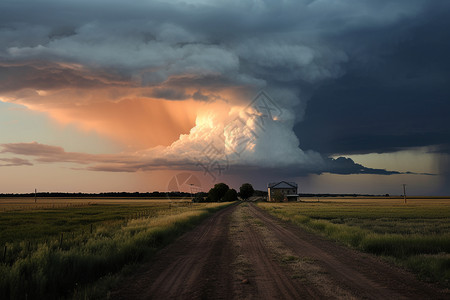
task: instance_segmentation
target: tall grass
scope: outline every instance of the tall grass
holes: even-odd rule
[[[152,256],[156,250],[167,244],[177,236],[191,228],[211,213],[227,205],[228,204],[202,204],[189,207],[179,207],[175,209],[159,210],[155,216],[130,220],[126,223],[106,224],[98,226],[92,234],[88,233],[74,236],[62,242],[56,240],[38,243],[31,248],[24,242],[7,245],[17,252],[17,259],[0,264],[0,299],[44,299],[68,297],[72,294],[77,294],[86,284],[94,282],[104,276],[118,272],[127,265],[142,261]]]
[[[433,281],[438,281],[449,287],[450,275],[449,267],[450,263],[450,210],[448,205],[435,205],[431,202],[425,205],[406,206],[378,203],[362,203],[358,202],[348,203],[328,203],[259,203],[258,205],[277,217],[355,248],[362,251],[382,256],[412,270],[425,279]]]

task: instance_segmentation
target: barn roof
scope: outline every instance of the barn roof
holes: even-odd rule
[[[278,182],[268,183],[268,188],[297,188],[298,186],[295,182],[291,182],[282,181]]]

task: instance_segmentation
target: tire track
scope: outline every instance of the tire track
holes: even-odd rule
[[[247,272],[246,276],[249,281],[249,284],[254,285],[254,293],[250,295],[241,292],[240,297],[259,299],[319,299],[321,295],[318,291],[313,291],[305,285],[297,281],[292,279],[291,275],[283,269],[270,248],[265,242],[264,238],[255,227],[254,223],[249,221],[245,213],[248,209],[241,206],[235,211],[233,221],[239,224],[239,235],[233,238],[238,245],[240,251],[239,255],[243,255],[252,268],[252,272]]]
[[[156,255],[155,259],[141,268],[136,275],[130,278],[110,295],[112,299],[210,299],[228,299],[232,297],[231,279],[229,269],[232,258],[228,241],[228,231],[231,213],[235,210],[236,206],[231,206],[216,213],[204,221],[193,230],[187,233]]]

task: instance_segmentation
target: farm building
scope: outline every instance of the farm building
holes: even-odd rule
[[[284,201],[297,201],[298,199],[298,194],[297,192],[298,186],[295,182],[291,182],[281,181],[280,182],[276,182],[270,183],[267,185],[268,189],[268,201],[275,201],[274,197],[276,194],[280,194],[284,197]]]

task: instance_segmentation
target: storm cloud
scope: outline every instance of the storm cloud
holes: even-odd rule
[[[399,21],[416,16],[424,1],[411,1],[405,6],[402,1],[342,1],[329,4],[324,1],[239,1],[233,2],[217,1],[210,4],[199,2],[138,2],[125,6],[119,1],[80,1],[76,3],[63,3],[56,1],[7,1],[2,4],[0,39],[1,43],[0,56],[2,61],[1,74],[15,84],[1,87],[3,91],[28,87],[45,90],[72,86],[76,88],[126,84],[130,86],[158,86],[175,77],[200,78],[202,87],[209,85],[223,87],[239,85],[255,89],[272,88],[274,97],[283,104],[295,106],[303,101],[299,96],[303,87],[343,75],[349,58],[345,48],[334,40],[360,28],[377,28],[396,25]]]
[[[326,82],[316,91],[309,102],[304,120],[296,125],[294,129],[297,135],[302,137],[302,146],[306,149],[313,149],[325,154],[356,154],[393,152],[416,147],[429,147],[431,151],[445,153],[450,146],[450,124],[447,119],[450,108],[450,60],[448,54],[450,50],[449,30],[450,22],[450,6],[448,2],[436,1],[423,6],[422,10],[416,16],[399,21],[395,26],[383,26],[376,28],[363,28],[341,35],[346,52],[352,58],[346,66],[346,73],[341,77]]]
[[[443,23],[425,24],[450,7],[445,1],[327,1],[323,0],[311,1],[137,1],[124,5],[119,1],[83,1],[73,2],[49,1],[3,1],[0,7],[0,100],[24,105],[31,109],[48,113],[56,119],[120,138],[125,143],[135,140],[136,152],[110,156],[66,152],[61,148],[28,143],[3,145],[3,152],[36,157],[36,161],[86,163],[91,170],[133,171],[164,166],[194,166],[205,157],[203,149],[218,138],[221,142],[215,146],[231,155],[241,137],[250,139],[245,151],[230,163],[235,166],[286,166],[299,172],[348,174],[361,173],[390,175],[398,172],[367,168],[345,158],[331,159],[327,155],[392,151],[399,148],[437,144],[449,135],[448,125],[443,125],[442,111],[448,108],[448,90],[439,88],[449,82],[432,79],[450,77],[437,73],[440,68],[420,61],[412,69],[402,58],[411,46],[427,32],[419,31],[424,28],[433,32],[428,38],[434,41],[445,35],[437,30]],[[259,90],[266,90],[283,113],[267,121],[262,129],[254,120],[254,116],[265,117],[259,110],[245,111]],[[426,120],[411,120],[427,100],[437,104]],[[144,120],[145,113],[152,114],[148,120],[137,122],[115,112],[139,111]],[[418,80],[417,91],[407,91],[404,80],[411,82]],[[188,112],[186,101],[196,102],[195,112]],[[429,50],[423,41],[418,47],[429,54],[439,50]],[[404,115],[405,101],[415,104]],[[423,126],[437,114],[434,123]],[[175,116],[190,114],[180,121]],[[159,110],[168,117],[157,117]],[[241,127],[231,126],[237,119]],[[173,105],[178,105],[180,111],[174,111]],[[448,41],[441,45],[450,49]],[[395,128],[386,134],[387,128]]]
[[[182,168],[194,171],[198,170],[198,168],[205,161],[201,159],[205,156],[203,149],[196,152],[186,153],[183,155],[177,155],[177,149],[172,149],[163,154],[155,149],[131,153],[111,154],[93,154],[74,152],[66,152],[62,147],[42,144],[35,142],[29,143],[18,143],[4,144],[0,145],[0,154],[5,154],[9,153],[23,156],[31,158],[40,163],[70,163],[80,165],[84,165],[84,167],[74,167],[74,169],[83,169],[93,171],[122,172],[133,172],[153,170],[163,168],[171,167]],[[297,176],[306,175],[310,173],[319,174],[325,173],[342,174],[372,174],[383,175],[402,174],[401,172],[389,171],[382,169],[378,169],[368,168],[356,163],[352,159],[341,157],[335,159],[331,158],[324,158],[316,154],[315,157],[316,161],[310,162],[298,162],[290,165],[284,164],[287,169],[284,173],[293,173]],[[268,171],[280,166],[263,164],[259,161],[252,163],[247,160],[243,161],[232,160],[232,154],[226,160],[221,162],[224,171],[228,171],[229,166],[233,169],[232,172],[239,172],[248,168],[258,168],[259,171]],[[28,160],[20,158],[15,158],[11,159],[1,158],[0,162],[4,162],[0,167],[13,166],[32,166],[33,164]],[[278,165],[282,161],[276,161]]]

